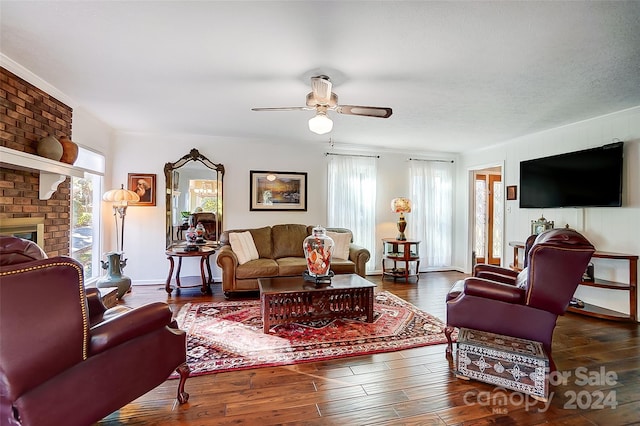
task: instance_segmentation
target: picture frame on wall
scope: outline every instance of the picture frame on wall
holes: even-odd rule
[[[156,174],[134,173],[128,173],[128,189],[138,194],[140,198],[140,201],[131,203],[131,205],[140,206],[156,206]]]
[[[307,172],[287,172],[265,171],[258,171],[250,170],[250,211],[307,211]]]
[[[517,187],[516,185],[506,186],[506,200],[517,200]]]

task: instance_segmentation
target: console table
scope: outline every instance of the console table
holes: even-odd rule
[[[212,275],[209,257],[215,253],[215,248],[207,246],[202,246],[194,251],[187,251],[184,246],[175,246],[166,250],[167,259],[170,261],[170,268],[165,287],[166,292],[170,295],[173,289],[171,285],[174,268],[174,258],[178,258],[178,265],[175,278],[176,284],[176,289],[191,287],[197,287],[201,286],[201,292],[204,294],[211,291],[210,286],[212,279]],[[186,257],[200,257],[201,283],[197,283],[197,277],[185,277],[186,284],[182,286],[180,274],[182,259]],[[205,275],[205,264],[207,273]]]
[[[637,315],[637,287],[638,273],[637,269],[639,256],[637,255],[596,251],[591,258],[597,258],[624,261],[628,263],[629,275],[629,283],[622,283],[595,278],[594,281],[581,281],[579,285],[612,290],[625,291],[629,293],[629,314],[627,314],[586,303],[583,308],[569,306],[567,311],[599,318],[620,321],[636,322],[638,318]],[[524,243],[520,242],[508,242],[514,251],[513,263],[509,265],[513,270],[519,271],[522,270],[518,260],[519,251],[525,248]]]
[[[419,250],[420,241],[414,240],[399,240],[388,238],[383,240],[383,255],[382,259],[383,275],[383,281],[386,276],[393,277],[395,282],[395,278],[404,278],[407,283],[410,277],[416,277],[417,282],[419,279],[419,267],[420,263]],[[393,266],[390,270],[387,266],[388,261],[393,262]],[[411,267],[411,262],[415,262],[415,271]],[[396,264],[401,263],[400,267]]]

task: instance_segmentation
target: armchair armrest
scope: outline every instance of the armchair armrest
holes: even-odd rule
[[[365,277],[366,273],[366,262],[370,259],[370,255],[369,251],[365,248],[356,244],[350,243],[349,250],[349,259],[355,263],[355,271],[359,276]]]
[[[473,276],[478,278],[482,278],[507,284],[515,284],[516,279],[518,275],[518,272],[510,269],[492,265],[484,264],[477,264],[474,268],[474,272]]]
[[[474,277],[477,273],[484,272],[493,273],[507,276],[511,276],[515,278],[518,274],[518,272],[508,268],[504,268],[499,266],[486,264],[476,264],[474,268]]]
[[[105,321],[94,326],[90,330],[90,346],[89,351],[91,355],[97,354],[134,338],[164,327],[171,325],[172,312],[167,304],[162,302],[154,302],[131,310],[111,319]]]
[[[467,295],[485,298],[516,304],[523,304],[526,292],[522,289],[511,285],[480,278],[471,277],[464,280],[464,293]]]

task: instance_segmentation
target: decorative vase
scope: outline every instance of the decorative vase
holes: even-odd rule
[[[196,243],[204,243],[204,239],[205,229],[202,223],[198,221],[196,228],[195,227],[196,235]]]
[[[37,149],[37,154],[42,157],[51,159],[55,161],[60,161],[63,154],[63,147],[61,143],[53,136],[50,135],[43,138],[38,142]]]
[[[303,249],[307,265],[309,275],[313,277],[326,277],[331,275],[330,269],[330,265],[333,249],[335,244],[332,238],[326,235],[326,229],[320,226],[318,226],[312,229],[312,235],[306,237],[303,243]]]
[[[78,155],[78,145],[65,136],[62,136],[59,141],[63,148],[63,153],[59,161],[69,164],[73,165],[77,159]]]
[[[122,270],[126,265],[126,259],[121,261],[122,252],[111,252],[106,254],[107,262],[101,260],[102,268],[107,270],[107,274],[98,280],[96,286],[100,288],[117,287],[117,298],[120,299],[131,289],[131,278],[122,275]]]
[[[185,235],[186,237],[187,244],[195,244],[197,236],[196,230],[194,226],[190,226],[187,231]]]

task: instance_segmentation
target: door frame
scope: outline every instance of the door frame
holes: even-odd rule
[[[468,168],[468,196],[467,203],[468,207],[467,246],[467,269],[473,273],[474,261],[473,256],[475,236],[475,174],[485,171],[489,169],[499,168],[501,178],[504,188],[505,176],[504,161],[493,163],[472,166]],[[506,217],[505,202],[503,205],[503,223],[501,228],[499,228],[502,233],[504,242]],[[500,264],[504,266],[506,249],[503,242]]]

